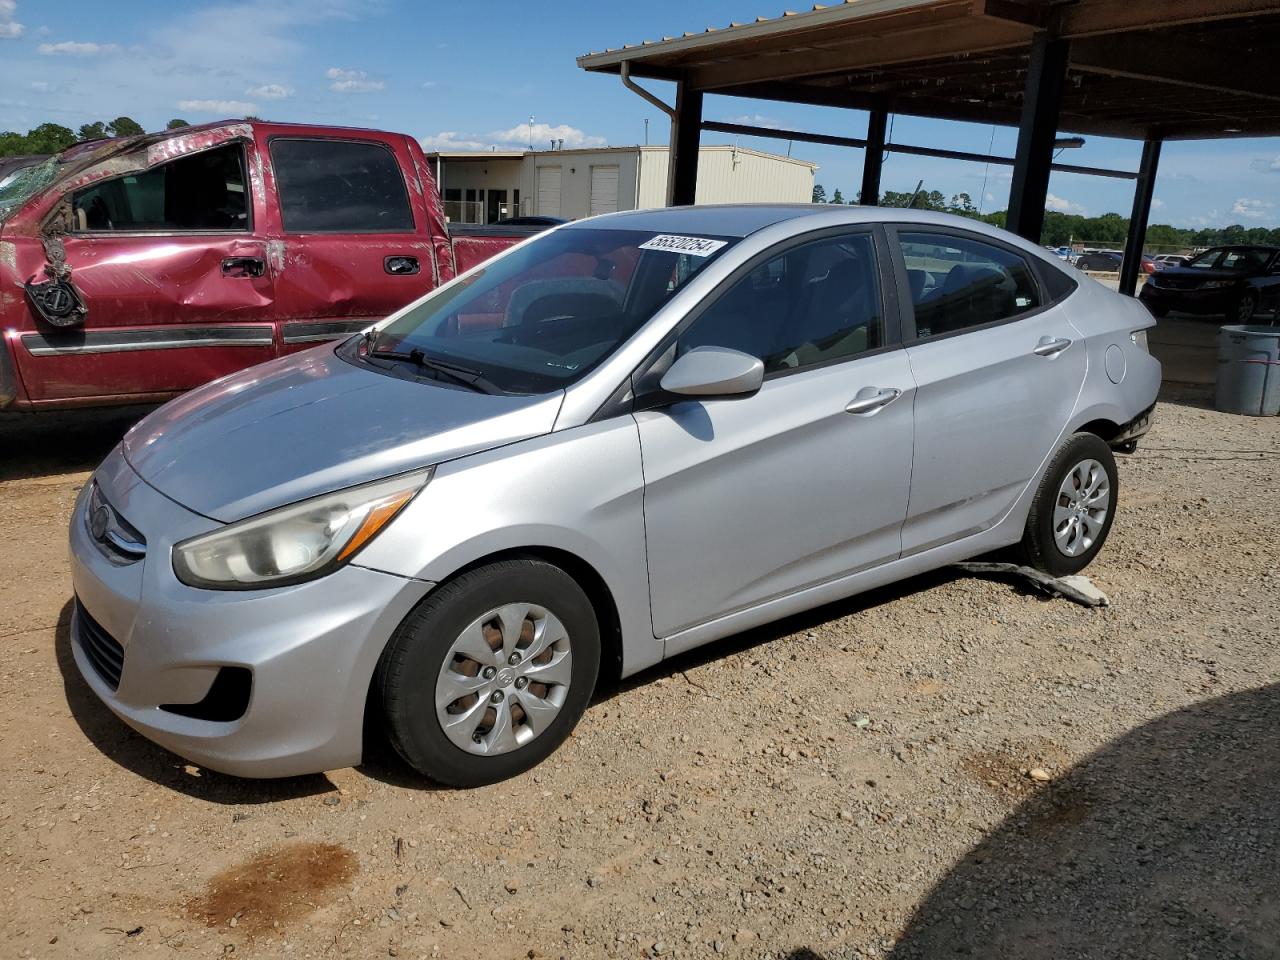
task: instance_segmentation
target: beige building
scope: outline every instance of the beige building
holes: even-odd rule
[[[449,220],[464,223],[489,223],[511,216],[546,216],[572,220],[606,212],[664,206],[669,158],[667,146],[635,146],[590,149],[427,154],[433,164]],[[697,203],[758,202],[810,202],[817,168],[814,163],[737,146],[703,146],[699,152]]]

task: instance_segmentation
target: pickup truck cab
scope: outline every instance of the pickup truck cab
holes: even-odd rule
[[[157,401],[248,366],[360,330],[534,232],[531,228],[469,228],[466,236],[451,236],[431,169],[417,141],[405,135],[371,130],[235,120],[145,135],[84,143],[16,171],[0,189],[0,409],[37,409]]]

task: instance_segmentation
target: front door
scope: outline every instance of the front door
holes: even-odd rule
[[[643,453],[647,550],[655,635],[664,637],[724,615],[897,558],[911,472],[913,383],[905,351],[893,345],[886,323],[874,234],[858,231],[802,243],[761,264],[734,283],[677,338],[667,357],[704,345],[730,346],[763,359],[767,378],[760,392],[748,398],[685,402],[637,414]]]
[[[404,138],[363,131],[354,139],[300,136],[259,127],[260,148],[271,157],[276,201],[269,233],[276,273],[276,314],[285,350],[298,349],[349,334],[385,317],[431,290],[435,282],[433,252],[417,182],[411,191],[404,174],[414,166]]]
[[[144,154],[131,172],[96,180],[68,195],[71,226],[64,239],[65,257],[87,310],[82,327],[64,330],[44,327],[22,335],[18,363],[32,400],[144,397],[185,390],[275,355],[272,328],[273,284],[264,241],[256,231],[262,216],[261,199],[247,173],[253,161],[253,145],[237,139],[180,153],[185,141],[166,142],[162,161],[146,167]],[[133,157],[127,155],[112,162],[124,167]]]
[[[1049,303],[1028,257],[1017,249],[966,233],[903,227],[894,232],[913,306],[914,335],[906,350],[917,385],[915,404],[915,449],[910,502],[902,537],[904,556],[987,530],[1007,514],[1058,442],[1078,399],[1087,368],[1085,344],[1060,307]],[[912,318],[906,318],[906,335],[912,337]]]

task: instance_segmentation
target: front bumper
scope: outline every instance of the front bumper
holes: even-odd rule
[[[1155,307],[1165,310],[1190,313],[1200,315],[1225,315],[1230,312],[1240,291],[1229,288],[1179,290],[1155,286],[1148,280],[1139,293],[1139,300],[1150,307]]]
[[[379,656],[398,624],[433,585],[351,565],[314,582],[260,591],[204,591],[181,584],[173,574],[169,553],[174,543],[219,525],[177,505],[141,481],[116,449],[95,475],[107,501],[147,538],[145,559],[127,565],[109,557],[91,536],[84,515],[88,498],[83,491],[72,514],[70,537],[73,583],[79,607],[89,616],[73,618],[71,643],[74,659],[86,682],[114,713],[145,736],[196,764],[221,772],[248,777],[290,776],[353,765],[360,762],[366,694]],[[236,720],[203,720],[173,712],[172,706],[203,701],[223,667],[247,668],[252,678],[246,710]],[[107,634],[119,647],[122,660],[117,687],[94,646],[102,642],[91,630]]]

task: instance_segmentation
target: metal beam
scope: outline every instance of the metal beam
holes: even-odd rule
[[[1280,14],[1280,0],[1123,0],[1080,0],[1074,4],[1064,4],[1057,25],[1057,35],[1065,39],[1143,29],[1159,29],[1270,14]]]
[[[1039,243],[1043,225],[1053,153],[1066,74],[1069,45],[1067,41],[1053,38],[1046,32],[1039,32],[1033,41],[1027,73],[1023,108],[1011,186],[1007,223],[1008,229],[1033,242]]]
[[[1155,181],[1161,150],[1161,141],[1148,139],[1144,144],[1119,279],[1119,291],[1131,296],[1135,294],[1151,208]]]
[[[1198,42],[1163,36],[1151,43],[1134,42],[1133,38],[1124,36],[1096,37],[1073,44],[1069,60],[1072,71],[1131,80],[1150,81],[1219,94],[1280,102],[1280,79],[1273,68],[1280,46],[1271,43],[1269,50],[1233,51]]]
[[[702,118],[703,95],[701,91],[691,89],[686,81],[680,81],[677,86],[677,93],[671,128],[667,198],[667,206],[692,205],[695,201]]]
[[[869,116],[867,140],[864,157],[862,182],[858,202],[863,205],[878,205],[879,200],[888,113],[885,109],[873,110]]]

